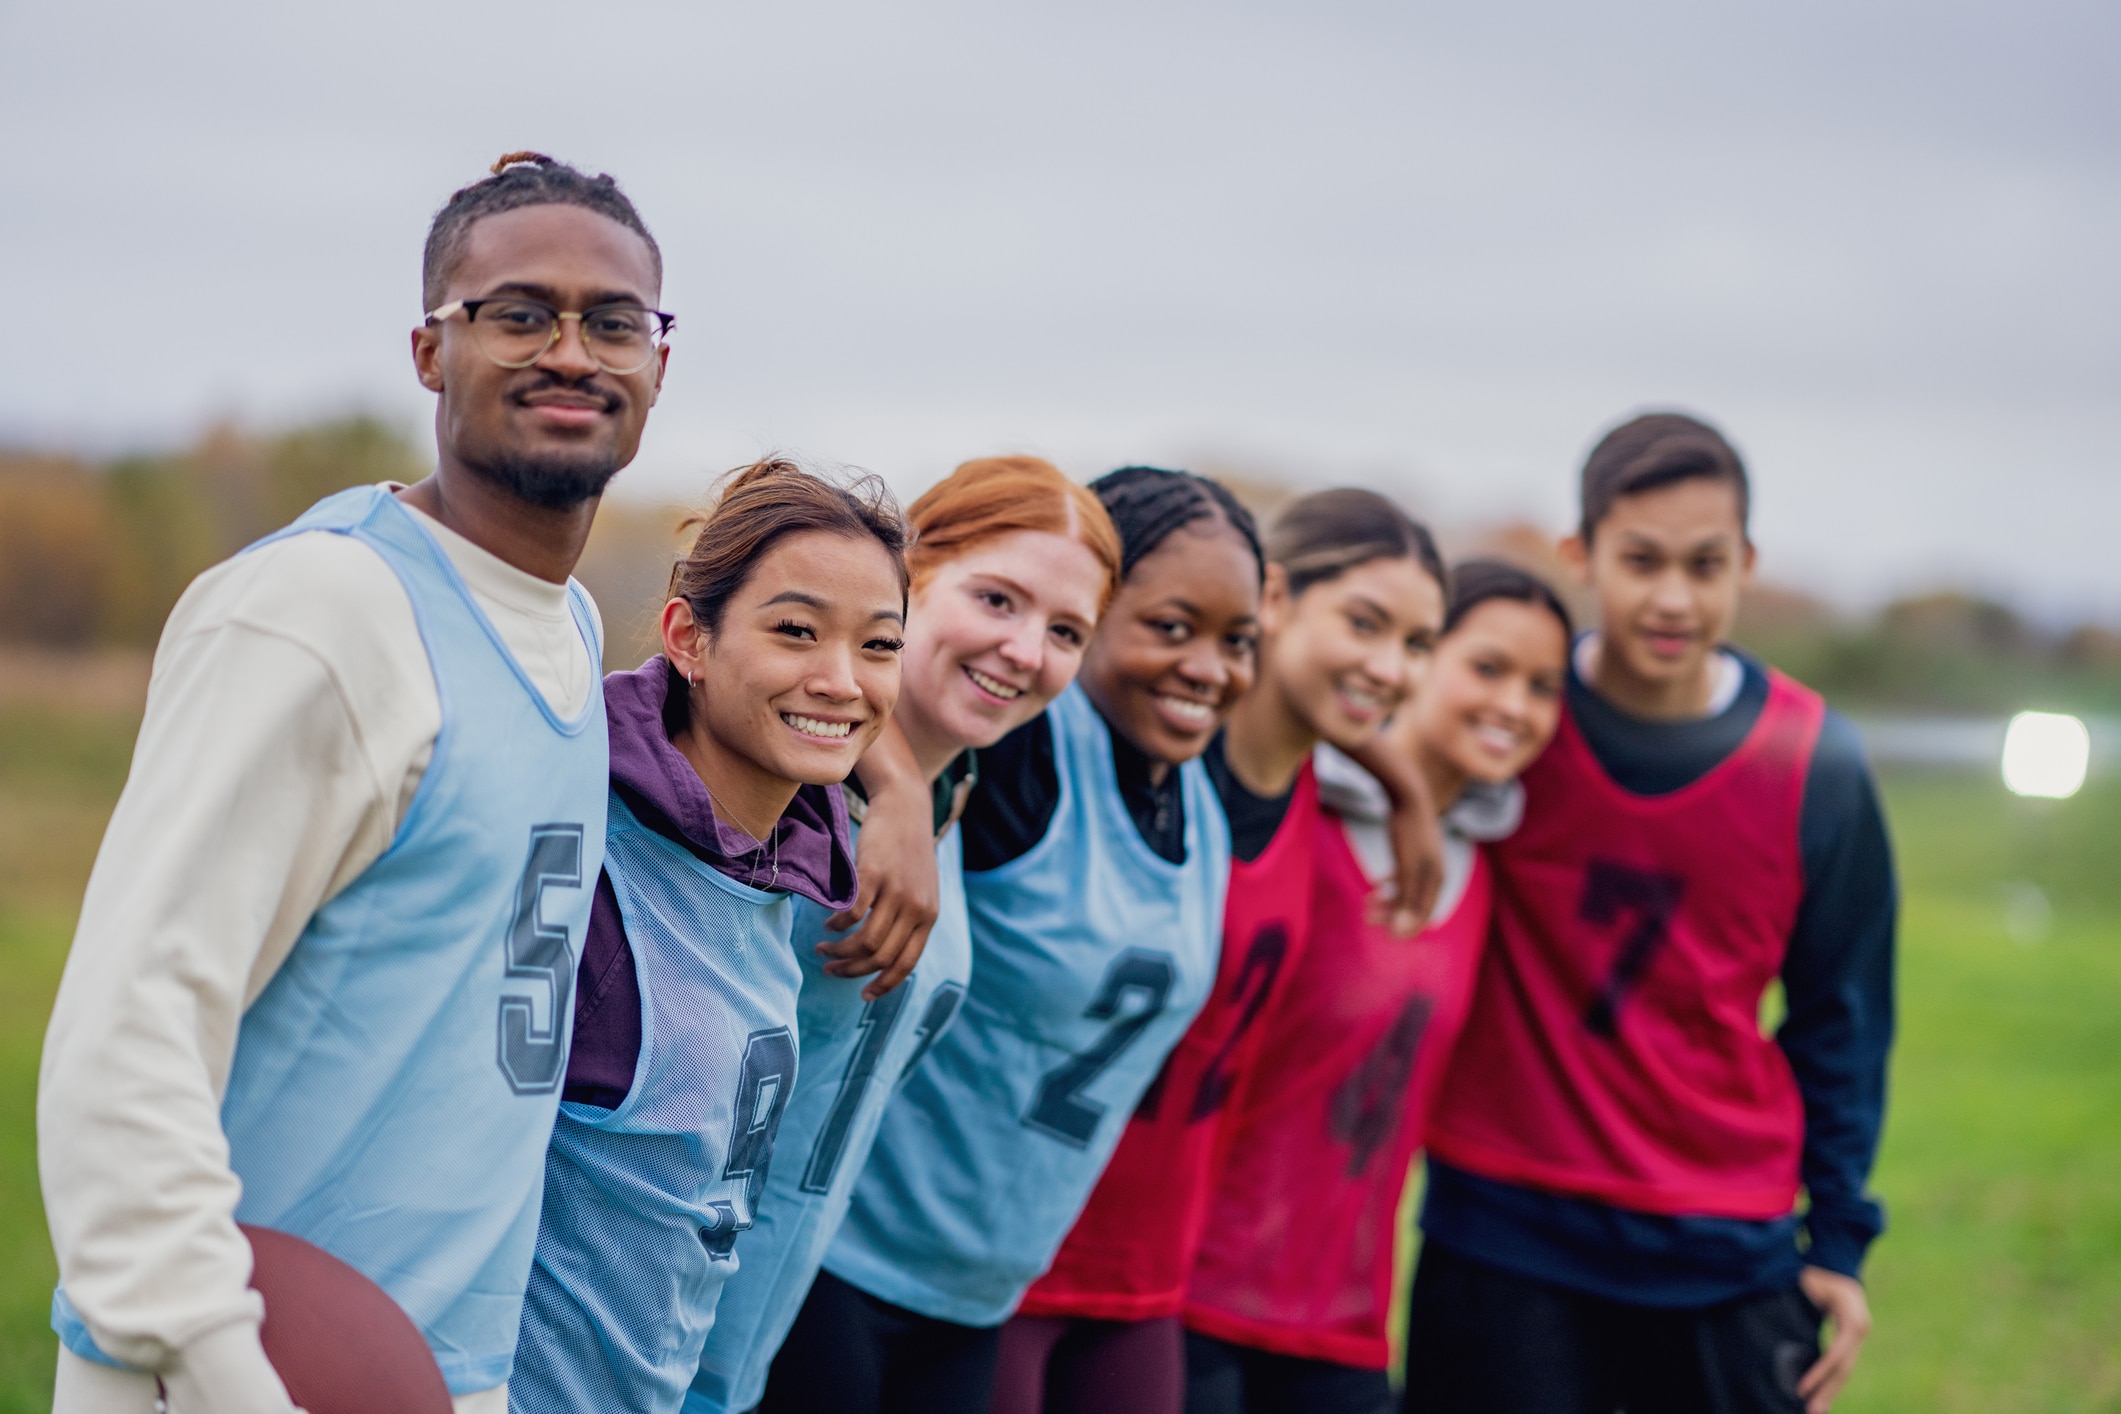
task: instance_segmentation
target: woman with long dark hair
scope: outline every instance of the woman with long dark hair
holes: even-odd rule
[[[1233,1107],[1224,1159],[1185,1306],[1189,1362],[1188,1414],[1385,1414],[1396,1407],[1387,1377],[1389,1316],[1402,1195],[1434,1094],[1467,1013],[1491,913],[1492,883],[1479,842],[1507,836],[1522,810],[1516,777],[1545,747],[1558,725],[1569,635],[1568,614],[1550,588],[1521,570],[1491,560],[1456,567],[1448,613],[1425,684],[1389,729],[1387,745],[1419,768],[1445,821],[1446,884],[1434,918],[1416,939],[1393,938],[1364,919],[1362,902],[1388,867],[1382,790],[1347,759],[1322,751],[1319,772],[1327,807],[1314,836],[1313,944],[1297,961],[1265,1021],[1248,1087]]]

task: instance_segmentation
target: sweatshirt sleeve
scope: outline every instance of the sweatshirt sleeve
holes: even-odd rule
[[[252,1255],[233,1218],[240,1192],[219,1118],[242,1015],[284,960],[312,913],[387,847],[402,804],[430,752],[439,709],[408,599],[377,555],[340,537],[309,536],[328,545],[265,551],[207,572],[175,610],[160,647],[129,777],[99,850],[45,1042],[38,1095],[39,1170],[65,1295],[103,1352],[132,1365],[178,1375],[210,1363],[263,1379],[271,1367],[227,1351],[228,1328],[258,1323],[263,1307],[248,1285]],[[230,1392],[212,1407],[272,1409],[271,1391]]]
[[[1853,725],[1829,712],[1807,778],[1800,830],[1806,889],[1782,971],[1788,1017],[1776,1035],[1795,1073],[1807,1120],[1801,1172],[1808,1197],[1806,1262],[1851,1276],[1859,1275],[1866,1250],[1885,1225],[1884,1208],[1867,1189],[1884,1121],[1887,1061],[1895,1025],[1894,976],[1898,896],[1887,833],[1877,791]]]

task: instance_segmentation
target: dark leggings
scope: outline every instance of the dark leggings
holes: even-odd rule
[[[1182,1329],[1176,1316],[1129,1322],[1019,1315],[1003,1326],[991,1414],[1183,1414],[1185,1367]]]
[[[923,1316],[878,1299],[827,1272],[820,1272],[771,1367],[759,1414],[986,1414],[994,1377],[999,1328],[970,1327]]]
[[[1406,1405],[1409,1414],[1616,1414],[1801,1414],[1805,1403],[1794,1393],[1798,1379],[1819,1356],[1820,1314],[1794,1286],[1704,1308],[1658,1309],[1609,1301],[1503,1271],[1428,1242],[1422,1248],[1410,1302]]]
[[[1187,1386],[1185,1414],[1391,1414],[1398,1407],[1386,1372],[1259,1350],[1188,1330],[1186,1334]]]

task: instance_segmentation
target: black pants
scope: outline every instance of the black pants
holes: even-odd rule
[[[1795,1287],[1706,1308],[1666,1310],[1604,1300],[1498,1270],[1430,1243],[1423,1247],[1411,1297],[1405,1408],[1413,1414],[1802,1414],[1795,1384],[1819,1355],[1821,1315]]]
[[[1187,1379],[1186,1414],[1391,1414],[1395,1404],[1386,1372],[1268,1352],[1190,1331],[1186,1335]]]
[[[990,1414],[1181,1414],[1185,1386],[1184,1332],[1176,1315],[1132,1321],[1114,1321],[1085,1318],[1016,1315],[1001,1328],[999,1362]]]
[[[993,1386],[1000,1328],[969,1327],[920,1315],[878,1299],[821,1270],[771,1367],[759,1414],[987,1414]]]

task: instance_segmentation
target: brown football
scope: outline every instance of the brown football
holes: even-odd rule
[[[423,1336],[391,1296],[355,1268],[306,1241],[284,1232],[241,1224],[254,1253],[252,1285],[265,1300],[262,1346],[295,1403],[310,1414],[452,1414],[452,1398]]]

